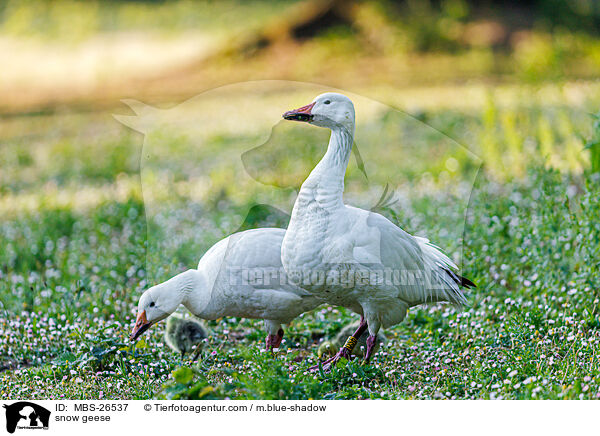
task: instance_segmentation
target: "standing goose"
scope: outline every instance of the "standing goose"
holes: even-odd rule
[[[329,366],[341,358],[348,358],[359,336],[368,328],[366,360],[372,356],[380,326],[387,327],[400,323],[405,317],[409,307],[429,302],[446,301],[460,306],[467,301],[459,288],[475,286],[471,281],[456,274],[457,266],[437,247],[424,238],[412,236],[378,213],[348,206],[343,203],[344,177],[352,147],[355,128],[355,115],[353,103],[346,96],[335,93],[326,93],[319,96],[310,104],[283,114],[284,119],[303,122],[330,129],[331,135],[326,153],[302,185],[294,206],[290,222],[282,244],[282,263],[289,277],[308,291],[332,304],[344,306],[361,315],[359,327],[337,354],[325,363]]]
[[[133,342],[152,325],[166,318],[182,304],[194,315],[203,319],[212,320],[227,316],[264,319],[267,332],[266,345],[268,350],[280,347],[284,332],[280,325],[288,323],[297,316],[320,305],[323,301],[291,283],[286,277],[281,264],[281,244],[285,233],[285,229],[271,228],[259,228],[236,233],[218,242],[207,251],[201,259],[197,269],[191,269],[175,276],[165,282],[152,287],[145,291],[139,299],[137,319],[130,338]]]

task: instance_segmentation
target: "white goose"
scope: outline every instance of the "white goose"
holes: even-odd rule
[[[232,316],[265,320],[267,334],[266,345],[269,350],[280,347],[284,332],[280,325],[288,323],[297,316],[320,305],[323,301],[291,283],[287,279],[281,263],[281,244],[285,233],[285,229],[271,228],[262,228],[236,233],[220,241],[210,248],[201,259],[197,269],[191,269],[177,275],[165,282],[152,287],[145,291],[139,299],[137,318],[130,339],[135,340],[152,325],[164,319],[172,313],[182,304],[194,315],[203,319],[212,320],[227,316]]]
[[[354,104],[346,96],[335,93],[326,93],[319,96],[309,105],[284,113],[284,119],[305,122],[330,129],[331,135],[326,153],[303,184],[296,200],[289,225],[282,244],[282,263],[289,277],[314,295],[323,298],[329,303],[344,306],[361,315],[361,321],[358,328],[336,355],[326,362],[328,366],[343,357],[348,359],[357,339],[368,328],[369,333],[365,361],[371,357],[380,327],[388,327],[401,322],[405,317],[409,307],[432,301],[446,301],[459,305],[466,301],[458,286],[474,287],[472,282],[456,274],[457,266],[443,253],[426,239],[410,235],[378,213],[347,206],[343,203],[344,177],[352,147],[355,128]]]

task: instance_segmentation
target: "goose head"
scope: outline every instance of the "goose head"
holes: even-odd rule
[[[136,322],[130,336],[130,340],[135,340],[151,326],[156,323],[166,318],[177,309],[180,304],[182,304],[185,298],[185,293],[180,284],[177,276],[165,282],[147,289],[140,298],[138,304],[138,312]]]
[[[288,111],[283,114],[283,118],[287,120],[306,122],[318,126],[336,130],[342,128],[353,134],[355,122],[355,115],[354,106],[351,100],[347,97],[338,93],[325,93],[316,97],[310,104],[297,109]]]

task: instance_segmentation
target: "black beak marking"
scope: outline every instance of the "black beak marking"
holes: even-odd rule
[[[300,113],[293,113],[288,112],[288,113],[283,114],[283,118],[287,120],[297,121],[302,122],[307,122],[312,121],[313,117],[313,115]]]
[[[134,341],[142,334],[151,326],[151,323],[148,323],[143,325],[138,329],[137,329],[135,333],[130,336],[130,341]]]

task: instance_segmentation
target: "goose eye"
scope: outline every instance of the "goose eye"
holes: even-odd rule
[[[154,307],[155,306],[155,302],[150,302],[149,307]]]
[[[326,100],[322,103],[327,105],[331,103],[331,101],[330,100]]]

